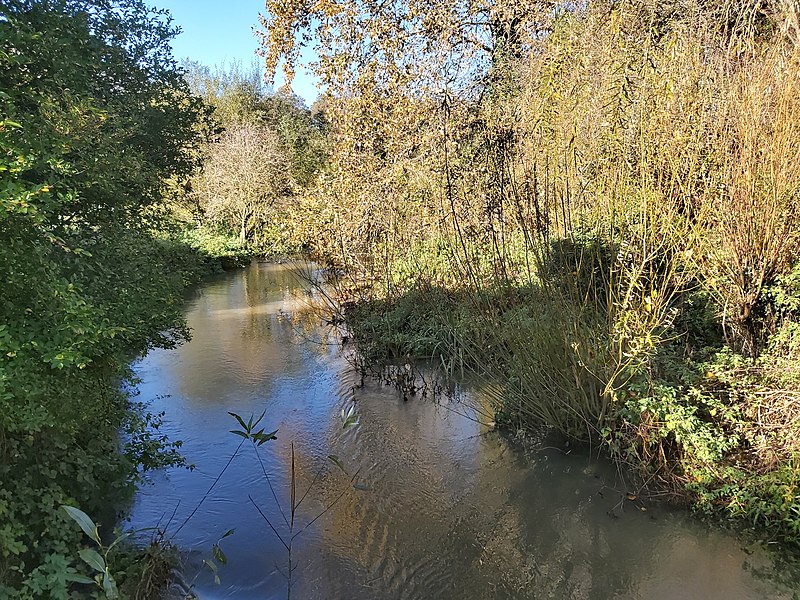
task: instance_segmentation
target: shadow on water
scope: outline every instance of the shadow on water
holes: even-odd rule
[[[153,399],[153,410],[166,411],[165,433],[184,442],[183,450],[194,471],[176,469],[160,474],[138,494],[129,522],[136,528],[170,521],[173,532],[190,514],[242,440],[228,432],[236,425],[226,412],[265,414],[267,430],[278,429],[278,439],[261,446],[261,455],[282,507],[288,506],[293,442],[299,491],[314,486],[297,517],[305,524],[330,505],[331,509],[297,539],[294,599],[616,598],[668,599],[687,598],[792,598],[797,579],[761,551],[676,512],[625,499],[612,467],[582,454],[545,447],[528,451],[478,422],[474,408],[482,403],[479,390],[459,391],[454,397],[404,402],[394,388],[368,379],[363,386],[335,344],[327,344],[323,327],[299,316],[310,291],[291,266],[255,264],[202,286],[186,308],[194,339],[174,351],[154,351],[137,364],[142,400]],[[251,448],[246,444],[217,486],[174,541],[189,554],[187,572],[197,569],[196,589],[201,598],[286,598],[286,551],[247,496],[282,530],[282,519]],[[219,570],[220,586],[199,564],[228,528],[236,532],[221,543],[229,562]],[[340,411],[355,403],[359,426],[342,431]],[[340,456],[349,475],[325,459],[331,453]]]

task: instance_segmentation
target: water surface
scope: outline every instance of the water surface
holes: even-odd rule
[[[480,423],[486,420],[467,406],[481,405],[478,391],[461,391],[451,398],[405,400],[391,387],[368,379],[363,387],[337,344],[327,343],[326,328],[303,310],[312,292],[296,266],[256,264],[205,283],[186,307],[194,339],[176,350],[152,352],[136,365],[142,400],[152,401],[152,411],[165,411],[165,434],[184,441],[182,451],[195,470],[174,469],[158,474],[139,492],[131,516],[132,527],[164,526],[188,556],[187,573],[201,599],[287,598],[287,551],[267,522],[286,540],[293,450],[298,498],[306,495],[296,515],[295,532],[310,524],[294,541],[292,599],[485,599],[492,598],[657,599],[743,599],[792,598],[792,590],[775,582],[780,574],[764,552],[689,518],[685,513],[626,498],[626,489],[613,468],[578,452],[544,446],[526,451]],[[269,489],[254,449],[245,443],[211,493],[205,494],[243,441],[229,431],[238,425],[227,413],[264,415],[267,432],[277,428],[279,437],[258,449],[278,501]],[[235,533],[220,542],[228,563],[219,567],[219,586],[201,560],[212,558],[211,547],[231,528]],[[343,430],[340,414],[354,403],[359,425]],[[332,453],[342,460],[346,474],[326,458]]]

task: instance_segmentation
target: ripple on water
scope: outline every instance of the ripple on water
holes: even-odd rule
[[[195,334],[191,342],[172,351],[154,351],[134,367],[142,380],[140,399],[153,401],[152,409],[166,412],[165,432],[184,441],[183,452],[196,469],[160,473],[138,494],[130,519],[135,528],[166,522],[174,511],[170,529],[173,533],[199,503],[242,439],[228,432],[236,426],[228,410],[246,417],[265,411],[264,427],[279,430],[278,440],[264,445],[260,453],[279,503],[273,497],[251,448],[245,446],[175,541],[188,552],[187,570],[202,598],[286,598],[286,551],[249,497],[286,539],[288,529],[277,506],[288,507],[293,451],[299,497],[314,482],[296,517],[299,528],[326,512],[295,540],[294,598],[310,599],[557,599],[790,598],[792,589],[774,584],[775,570],[766,554],[745,552],[738,540],[692,521],[684,514],[626,500],[614,470],[577,453],[568,455],[548,448],[523,454],[503,437],[482,427],[469,405],[443,399],[438,403],[413,397],[406,402],[392,389],[370,380],[360,388],[361,379],[333,347],[320,343],[324,332],[299,316],[296,290],[306,285],[289,267],[257,264],[208,283],[188,305],[187,319]],[[211,546],[231,527],[236,533],[221,542],[229,563],[220,569],[221,585],[216,587],[201,561],[211,556]],[[354,402],[360,425],[343,432],[338,411]],[[336,453],[348,471],[343,473],[325,458]]]

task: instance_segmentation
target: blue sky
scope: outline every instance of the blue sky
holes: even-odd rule
[[[228,64],[237,61],[246,66],[256,60],[260,69],[263,61],[254,54],[259,45],[251,30],[258,25],[258,13],[264,11],[264,0],[229,0],[225,3],[218,0],[149,0],[149,4],[170,10],[175,24],[181,27],[182,33],[172,41],[173,52],[177,59],[189,58],[209,66]],[[293,91],[303,98],[310,107],[319,92],[315,87],[313,77],[299,68],[293,84]],[[276,87],[282,83],[278,78]]]

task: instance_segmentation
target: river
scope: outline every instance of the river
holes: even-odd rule
[[[311,292],[297,265],[258,264],[221,276],[201,286],[185,308],[194,339],[175,350],[154,350],[135,365],[140,400],[150,402],[151,412],[165,412],[163,432],[183,442],[182,452],[195,469],[171,469],[158,473],[138,492],[127,525],[134,528],[161,526],[187,555],[186,574],[201,600],[287,598],[287,551],[281,540],[289,540],[292,456],[296,481],[295,503],[303,497],[295,516],[291,597],[297,599],[617,599],[743,599],[792,598],[786,575],[763,550],[674,510],[630,496],[615,469],[583,452],[547,446],[522,449],[520,445],[487,427],[471,406],[481,405],[477,390],[459,390],[451,397],[403,399],[393,387],[369,379],[362,383],[318,319],[304,317]],[[247,417],[265,412],[261,426],[278,435],[258,448],[264,472],[252,446],[229,430],[240,428],[228,411]],[[212,547],[231,528],[235,532],[219,542],[227,562],[216,561],[220,583],[202,562],[213,558]],[[352,408],[358,423],[343,429],[341,411]],[[327,456],[338,456],[343,470]],[[229,462],[217,484],[207,492]]]

